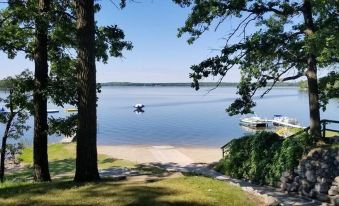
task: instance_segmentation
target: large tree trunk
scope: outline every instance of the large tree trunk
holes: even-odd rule
[[[49,181],[51,180],[49,172],[48,159],[47,147],[48,139],[47,106],[47,98],[45,92],[47,87],[48,75],[48,66],[47,47],[48,41],[47,37],[48,31],[48,22],[43,15],[49,11],[50,4],[50,0],[39,0],[38,4],[39,8],[39,15],[36,20],[36,49],[34,54],[35,66],[35,77],[34,100],[34,134],[33,149],[33,153],[34,181]]]
[[[97,166],[97,151],[96,142],[97,134],[96,95],[96,78],[95,55],[95,33],[94,10],[94,0],[76,0],[77,32],[77,40],[78,46],[77,50],[78,54],[77,77],[78,107],[78,119],[77,144],[76,171],[74,181],[78,182],[95,181],[100,179]]]
[[[307,61],[308,67],[306,74],[308,82],[309,103],[310,119],[310,134],[313,135],[317,138],[321,138],[321,126],[320,122],[319,101],[318,81],[317,78],[317,64],[314,49],[316,48],[311,48],[311,51],[309,52]],[[303,14],[306,28],[305,29],[305,35],[310,36],[314,34],[315,28],[313,22],[312,11],[312,7],[311,0],[304,0],[303,10]]]

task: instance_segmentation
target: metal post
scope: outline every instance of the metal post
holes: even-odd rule
[[[323,132],[322,138],[324,139],[326,136],[326,121],[323,121],[323,129],[322,134]]]

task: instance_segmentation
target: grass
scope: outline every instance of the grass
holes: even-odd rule
[[[172,178],[161,178],[151,181],[118,181],[107,178],[95,183],[79,184],[73,182],[71,178],[74,174],[75,166],[75,144],[52,144],[48,146],[50,171],[53,181],[48,183],[35,183],[31,181],[27,181],[32,175],[32,148],[25,148],[20,158],[25,167],[20,170],[7,175],[7,181],[0,185],[0,205],[114,205],[135,205],[146,206],[150,205],[179,206],[191,205],[202,206],[237,205],[252,206],[261,204],[260,200],[241,190],[239,187],[230,185],[223,182],[200,176],[187,176]],[[146,173],[157,174],[163,172],[163,170],[154,166],[137,165],[132,162],[112,158],[105,155],[99,155],[98,160],[98,164],[99,168],[103,169],[115,167],[124,167],[133,168]],[[62,178],[55,178],[60,175]]]
[[[52,144],[48,145],[49,167],[52,178],[63,178],[70,179],[74,175],[75,169],[75,160],[76,152],[75,144],[74,143],[70,144]],[[138,165],[130,161],[112,158],[106,155],[98,154],[98,168],[100,169],[117,168],[115,167],[133,168],[140,171],[142,173],[147,173],[157,174],[163,172],[163,170],[155,167],[143,165]],[[32,148],[25,148],[19,158],[24,165],[22,169],[13,172],[6,175],[6,179],[10,181],[17,181],[15,182],[30,180],[32,177],[32,165],[33,161],[32,154],[33,153]]]
[[[276,133],[279,135],[285,136],[283,135],[287,134],[285,135],[289,136],[302,130],[303,129],[297,128],[291,128],[285,127],[281,127],[276,130]],[[339,132],[328,131],[328,129],[325,134],[326,138],[329,138],[339,136]]]
[[[326,135],[325,133],[326,137],[338,137],[339,136],[339,132],[327,131],[326,130]]]
[[[70,181],[55,181],[51,183],[8,183],[0,186],[0,205],[111,205],[115,206],[124,205],[138,205],[143,206],[155,205],[159,206],[164,205],[168,206],[172,205],[181,206],[187,205],[204,206],[217,206],[221,205],[225,206],[230,205],[252,206],[261,204],[258,200],[244,192],[238,187],[229,185],[222,182],[204,177],[194,176],[186,176],[177,178],[165,179],[154,182],[138,182],[120,181],[122,182],[112,181],[107,179],[97,183],[77,184]]]

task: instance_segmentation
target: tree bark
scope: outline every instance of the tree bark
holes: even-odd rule
[[[308,67],[306,72],[306,76],[308,81],[309,106],[310,116],[310,134],[315,136],[317,138],[321,138],[321,130],[319,104],[319,92],[318,88],[317,69],[317,65],[315,53],[312,47],[308,55],[307,63]],[[304,31],[306,36],[312,36],[315,31],[312,14],[312,5],[310,0],[304,0],[303,9],[303,13],[305,24],[305,31]]]
[[[96,92],[96,77],[95,54],[95,31],[94,8],[94,0],[76,0],[77,32],[77,52],[78,56],[77,63],[77,81],[78,103],[78,119],[77,144],[76,171],[74,181],[79,182],[96,181],[100,179],[97,166],[97,148],[96,144],[97,132],[97,122],[96,103],[97,99]]]
[[[2,139],[1,154],[0,172],[0,178],[2,183],[4,180],[5,163],[6,153],[7,139],[9,134],[9,130],[11,126],[13,119],[13,117],[12,112],[9,116],[6,126],[6,128]]]
[[[35,69],[35,75],[34,100],[34,132],[33,149],[33,153],[34,181],[49,181],[51,180],[49,171],[47,147],[48,139],[47,106],[47,98],[45,93],[47,88],[48,76],[48,59],[47,54],[48,36],[48,21],[44,15],[49,11],[50,4],[50,0],[39,0],[38,4],[39,10],[39,14],[36,20],[36,49],[34,53]]]

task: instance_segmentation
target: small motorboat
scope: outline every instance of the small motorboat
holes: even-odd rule
[[[266,121],[265,119],[255,116],[251,116],[253,117],[245,117],[240,119],[240,125],[250,127],[267,127],[268,125],[267,119]]]
[[[279,115],[274,115],[274,117],[272,121],[273,125],[276,126],[285,126],[289,127],[302,128],[302,126],[300,124],[297,120],[298,119],[292,118],[278,114]]]
[[[59,111],[54,109],[49,109],[48,108],[47,113],[59,113]]]
[[[133,107],[137,109],[141,109],[145,107],[144,106],[143,104],[135,104]]]
[[[70,108],[65,110],[67,111],[65,112],[77,112],[79,110],[76,108]]]

